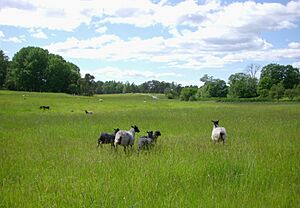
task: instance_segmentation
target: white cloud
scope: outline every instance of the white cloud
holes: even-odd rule
[[[257,3],[253,1],[237,2],[222,4],[219,0],[205,1],[188,0],[175,3],[165,0],[155,2],[148,0],[115,0],[111,1],[89,0],[73,0],[71,7],[69,1],[49,0],[10,1],[4,0],[0,12],[0,25],[11,25],[19,27],[34,28],[33,36],[39,38],[47,38],[44,28],[68,31],[74,30],[83,24],[96,26],[99,36],[83,40],[75,37],[69,37],[64,41],[51,44],[45,47],[54,53],[73,58],[88,58],[113,61],[136,60],[164,63],[171,67],[195,69],[200,69],[213,67],[218,68],[223,67],[227,64],[240,62],[246,60],[266,60],[299,58],[299,42],[291,42],[287,48],[274,49],[272,44],[260,35],[264,32],[275,32],[282,29],[291,29],[296,27],[300,17],[300,1],[290,1],[286,4],[274,3]],[[136,37],[123,40],[115,35],[103,35],[107,30],[106,23],[117,24],[127,24],[147,29],[148,26],[159,25],[170,31],[171,37],[166,38],[161,36],[144,39]],[[9,40],[19,43],[25,40],[14,36]],[[185,28],[194,28],[191,31]]]
[[[292,42],[288,44],[288,47],[292,49],[300,49],[300,43],[298,42]]]
[[[100,27],[96,29],[96,32],[101,33],[105,33],[106,32],[108,28],[105,26],[101,27]]]
[[[46,39],[49,37],[40,29],[36,29],[32,28],[28,31],[33,35],[31,36],[39,39]]]
[[[20,35],[22,36],[16,37],[17,36],[11,37],[4,39],[4,41],[8,42],[17,43],[21,43],[25,41],[26,40],[24,35]]]
[[[40,0],[19,1],[3,0],[0,12],[0,24],[5,25],[11,25],[21,27],[28,27],[45,28],[71,31],[83,24],[90,24],[94,21],[93,18],[99,19],[99,23],[119,23],[129,24],[144,28],[152,25],[159,24],[171,29],[174,32],[177,26],[184,25],[200,27],[207,34],[215,34],[214,30],[218,29],[226,33],[237,31],[242,31],[247,33],[258,32],[268,30],[276,30],[286,28],[292,28],[296,26],[295,21],[300,17],[300,1],[290,1],[285,5],[277,3],[256,3],[252,1],[240,2],[236,2],[226,5],[222,5],[220,0],[204,1],[200,4],[195,0],[188,0],[180,2],[176,4],[169,4],[166,0],[155,3],[149,0],[116,0],[110,1],[90,0],[86,1],[78,0],[73,0],[71,7],[69,2],[57,0],[45,0],[41,2]]]
[[[4,38],[5,36],[3,32],[1,30],[0,32],[0,38]]]
[[[153,79],[157,79],[165,77],[180,77],[183,75],[170,72],[165,72],[157,73],[152,71],[146,70],[139,70],[125,69],[121,69],[117,67],[105,67],[100,69],[92,70],[90,73],[100,77],[104,80],[110,80],[114,79],[121,80],[127,80],[131,78],[142,78]],[[85,73],[89,73],[87,72],[82,72]]]
[[[293,65],[292,66],[296,68],[300,69],[300,62],[295,62],[291,64]]]

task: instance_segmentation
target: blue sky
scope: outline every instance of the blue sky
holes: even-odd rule
[[[244,71],[249,64],[255,64],[263,66],[269,63],[290,64],[296,67],[300,67],[300,0],[290,1],[248,1],[188,0],[184,1],[176,0],[75,0],[71,1],[53,0],[0,0],[0,47],[10,58],[23,47],[32,46],[41,47],[61,56],[79,66],[82,74],[89,73],[94,75],[96,79],[104,81],[111,80],[133,82],[137,84],[153,79],[162,81],[175,82],[184,85],[197,85],[201,84],[199,80],[205,73],[227,81],[231,74]]]

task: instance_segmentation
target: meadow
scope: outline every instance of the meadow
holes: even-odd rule
[[[0,207],[252,207],[298,207],[300,202],[300,103],[220,103],[211,101],[203,102],[184,102],[166,99],[161,94],[157,100],[146,94],[98,95],[91,97],[74,96],[65,94],[0,91]],[[117,151],[112,150],[109,144],[97,149],[97,140],[101,131],[112,132],[114,128],[128,129],[135,124],[142,131],[137,134],[133,150],[128,154],[124,154],[123,148],[119,147]],[[138,155],[136,150],[138,137],[145,135],[147,130],[160,130],[162,134],[156,146],[148,154],[145,150]],[[212,127],[211,119],[220,119],[220,125],[226,127],[228,134],[228,141],[225,145],[212,143],[210,138]],[[51,110],[40,110],[39,105],[49,105]],[[93,115],[84,114],[85,109],[93,111]]]

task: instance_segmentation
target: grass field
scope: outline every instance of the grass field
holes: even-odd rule
[[[103,95],[91,97],[82,97],[63,94],[39,93],[0,91],[0,207],[252,207],[299,207],[300,201],[300,103],[240,103],[184,102],[165,99],[162,95],[157,101],[148,95],[137,94],[117,95]],[[114,128],[128,129],[133,124],[137,125],[141,131],[137,137],[145,135],[147,130],[160,130],[162,134],[156,147],[148,154],[144,152],[138,155],[136,151],[137,139],[132,153],[126,155],[120,147],[116,153],[109,145],[96,149],[98,136],[101,131],[112,132]],[[220,125],[225,126],[228,132],[228,141],[226,145],[212,143],[210,137],[212,126],[211,119],[220,119]],[[51,105],[51,110],[40,110],[39,105]],[[84,109],[93,111],[94,115],[85,115]],[[100,97],[104,102],[99,102]]]

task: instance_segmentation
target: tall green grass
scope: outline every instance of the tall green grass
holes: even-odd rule
[[[182,102],[175,100],[167,100],[162,96],[156,101],[148,95],[137,94],[117,95],[104,95],[92,97],[83,97],[60,94],[0,91],[0,207],[252,207],[297,207],[300,203],[300,137],[300,104],[294,103],[225,103],[203,102]],[[125,155],[121,147],[117,151],[111,150],[110,145],[97,149],[97,139],[101,131],[112,132],[114,128],[129,129],[135,123],[141,131],[136,137],[145,135],[147,130],[160,130],[163,134],[158,140],[157,146],[148,153],[144,152],[137,154],[136,145],[131,153]],[[226,127],[228,134],[228,141],[226,145],[211,143],[210,137],[212,126],[211,119],[219,119],[221,125]],[[39,105],[50,105],[50,110],[40,110]],[[85,115],[85,109],[94,111],[93,116]]]

